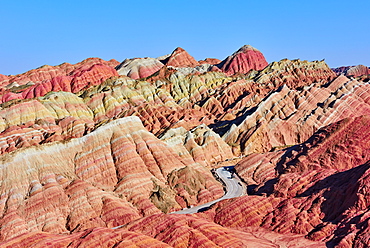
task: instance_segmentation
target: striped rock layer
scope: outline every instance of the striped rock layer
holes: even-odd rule
[[[134,79],[144,78],[149,76],[153,74],[159,70],[164,66],[158,59],[150,58],[136,58],[134,59],[128,59],[124,60],[121,64],[116,67],[116,69],[119,75],[125,75],[130,77]]]
[[[194,162],[190,154],[181,156],[146,130],[138,117],[127,117],[112,122],[83,137],[62,142],[58,142],[37,147],[24,148],[12,153],[1,156],[0,179],[1,183],[0,204],[0,240],[4,240],[14,237],[23,233],[34,232],[64,233],[77,231],[92,227],[112,227],[125,224],[142,216],[163,212],[168,212],[210,201],[223,195],[222,185],[213,178],[212,174],[201,165]],[[182,171],[188,172],[183,175]]]
[[[47,246],[60,247],[168,247],[254,247],[303,247],[301,246],[312,248],[321,247],[325,247],[324,243],[311,241],[304,238],[300,235],[280,235],[270,231],[260,228],[252,228],[242,231],[222,226],[206,219],[188,215],[184,216],[175,214],[171,215],[156,214],[133,222],[119,229],[93,228],[82,232],[78,232],[68,235],[58,235],[40,232],[27,234],[12,239],[6,242],[2,243],[2,247],[25,247],[31,243],[33,247],[43,247]]]
[[[244,116],[225,133],[223,137],[226,142],[240,144],[241,151],[246,154],[266,152],[276,148],[281,148],[287,145],[292,145],[303,142],[311,136],[319,128],[348,117],[354,117],[369,113],[370,109],[369,95],[370,85],[366,83],[353,79],[349,79],[344,76],[339,76],[338,78],[324,85],[316,84],[312,84],[299,89],[292,89],[285,85],[278,90],[270,94],[254,108],[246,111]]]
[[[351,76],[358,77],[370,74],[370,68],[363,65],[359,65],[355,66],[347,66],[336,68],[333,69],[333,71],[337,73],[339,75]]]
[[[237,51],[228,57],[219,64],[218,65],[219,68],[228,75],[232,75],[236,73],[247,73],[252,70],[260,70],[266,67],[268,64],[263,55],[260,51],[249,45],[245,45]]]
[[[23,85],[31,82],[36,83],[51,79],[58,76],[65,76],[69,74],[75,70],[81,68],[87,68],[97,64],[108,66],[113,68],[119,64],[119,62],[113,59],[109,61],[106,61],[99,58],[88,58],[76,64],[64,63],[57,66],[53,66],[45,65],[18,75],[10,75],[8,76],[0,75],[0,82],[1,88],[5,87],[10,84]]]
[[[156,135],[161,135],[169,128],[184,127],[187,131],[201,124],[211,124],[215,131],[221,134],[228,132],[223,139],[233,148],[233,153],[248,152],[244,147],[245,140],[241,131],[234,132],[236,123],[242,131],[245,126],[237,124],[249,113],[258,106],[263,112],[265,107],[276,104],[263,99],[270,94],[272,96],[271,92],[280,88],[285,79],[281,69],[277,72],[278,68],[287,69],[293,67],[300,67],[303,72],[308,73],[304,68],[312,68],[310,79],[304,74],[293,74],[290,78],[292,86],[295,82],[305,78],[310,82],[314,80],[323,84],[324,80],[331,77],[333,73],[323,64],[294,61],[283,61],[266,70],[266,77],[249,75],[250,79],[227,77],[222,72],[209,72],[202,74],[192,74],[186,75],[176,70],[163,67],[157,75],[151,77],[146,80],[134,80],[123,76],[110,78],[103,83],[78,92],[74,94],[60,91],[47,93],[45,96],[25,101],[11,101],[3,104],[0,113],[0,149],[1,153],[13,151],[19,148],[76,137],[81,137],[103,124],[117,118],[134,115],[139,116],[146,128]],[[280,140],[277,145],[282,145],[291,144],[291,140]],[[269,149],[276,144],[267,142],[262,149]],[[313,133],[318,126],[310,127],[307,136]],[[259,118],[260,114],[251,114],[247,118]],[[291,95],[295,97],[299,91],[292,89]],[[309,105],[306,109],[312,110],[313,106]],[[291,109],[297,108],[294,102]],[[255,142],[256,147],[262,143]]]
[[[10,101],[3,104],[3,108],[0,112],[0,150],[2,154],[19,148],[76,137],[81,137],[103,124],[120,117],[138,115],[146,128],[157,136],[163,135],[168,129],[182,127],[189,130],[201,124],[209,125],[218,133],[223,136],[224,141],[231,147],[234,155],[268,151],[275,147],[296,144],[307,138],[320,127],[343,118],[363,113],[367,109],[366,94],[360,93],[366,90],[367,85],[360,81],[346,79],[342,76],[331,82],[335,75],[324,62],[315,62],[282,60],[271,64],[263,70],[241,77],[227,77],[221,72],[208,72],[201,74],[184,74],[180,71],[163,67],[155,74],[144,80],[134,80],[124,76],[113,77],[96,86],[71,94],[64,92],[51,92],[40,98],[24,101]],[[341,104],[345,108],[348,104],[344,99],[358,105],[356,110],[337,111],[333,104]],[[366,99],[356,102],[352,101],[352,95],[358,100],[357,95]]]
[[[163,60],[161,62],[167,66],[178,67],[194,67],[199,65],[199,62],[197,61],[181,47],[177,47],[170,55]]]
[[[324,241],[330,247],[365,247],[369,245],[368,235],[369,229],[368,221],[370,216],[369,207],[370,198],[369,191],[370,159],[369,155],[370,145],[370,135],[368,135],[370,116],[365,115],[353,118],[347,118],[323,128],[318,131],[304,143],[280,151],[253,155],[247,157],[237,164],[236,169],[238,173],[249,185],[249,196],[223,203],[215,207],[216,215],[214,219],[218,224],[234,227],[258,226],[282,233],[291,233],[302,234],[311,240]],[[230,215],[232,211],[240,216]]]
[[[145,81],[136,81],[123,77],[112,77],[103,83],[104,78],[116,75],[115,73],[98,74],[97,81],[91,80],[85,75],[104,68],[112,70],[99,59],[90,59],[75,65],[77,69],[64,72],[69,76],[58,76],[21,89],[18,93],[5,93],[4,100],[14,99],[2,104],[3,112],[0,128],[3,141],[0,147],[2,153],[12,151],[18,148],[48,142],[62,140],[74,137],[80,137],[89,132],[101,124],[123,116],[138,115],[149,130],[158,136],[169,128],[183,127],[188,130],[200,124],[211,124],[219,119],[229,121],[242,116],[242,110],[255,107],[270,91],[277,88],[285,81],[286,76],[282,75],[282,67],[288,73],[293,67],[302,67],[302,73],[295,73],[289,77],[292,83],[305,79],[319,81],[331,76],[326,71],[325,65],[320,65],[287,61],[272,65],[264,70],[268,76],[252,75],[246,78],[237,78],[227,77],[221,72],[209,72],[199,75],[189,74],[165,67]],[[36,96],[44,97],[27,101],[17,100],[17,98],[31,98]],[[212,128],[218,129],[224,127],[224,123],[219,123]],[[235,153],[239,152],[240,148],[234,148],[234,142],[228,141],[232,146]],[[64,64],[54,68],[65,68]],[[75,93],[76,96],[60,91]],[[76,85],[70,83],[76,81]],[[256,82],[260,87],[256,88]]]
[[[118,118],[135,115],[139,116],[148,130],[158,135],[162,133],[169,128],[183,127],[187,129],[195,127],[203,122],[210,123],[215,117],[208,110],[197,106],[186,108],[198,99],[202,99],[202,94],[206,94],[207,87],[212,88],[222,84],[225,80],[220,73],[211,72],[204,75],[196,75],[187,77],[183,76],[185,82],[174,77],[169,90],[155,88],[157,86],[145,81],[137,81],[123,76],[111,78],[98,86],[90,88],[77,94],[66,92],[51,92],[42,97],[28,100],[6,102],[0,112],[0,149],[1,153],[10,152],[20,148],[71,138],[81,137],[102,125]],[[186,92],[178,91],[185,83],[194,83],[193,88],[188,88]]]
[[[100,84],[112,76],[119,76],[113,65],[116,65],[117,61],[106,61],[96,58],[91,58],[74,65],[65,63],[58,66],[44,66],[16,76],[10,76],[6,79],[0,82],[0,93],[1,97],[0,102],[3,103],[17,99],[28,99],[43,96],[52,91],[62,91],[75,93],[83,89]]]

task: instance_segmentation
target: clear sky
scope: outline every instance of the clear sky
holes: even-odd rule
[[[347,1],[339,0],[251,1],[243,1],[163,0],[123,1],[107,0],[103,1],[85,0],[44,1],[38,0],[0,0],[0,73],[5,75],[22,73],[45,64],[56,65],[66,62],[76,63],[89,57],[99,57],[106,60],[113,58],[122,61],[126,58],[141,57],[156,57],[170,53],[178,46],[182,47],[198,60],[208,57],[223,59],[245,44],[249,44],[260,50],[265,56],[268,62],[277,61],[284,58],[294,59],[319,60],[324,59],[332,67],[362,64],[370,66],[370,21],[369,16],[370,0],[359,0]]]

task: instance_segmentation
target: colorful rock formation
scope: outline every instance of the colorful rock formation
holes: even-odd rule
[[[83,89],[100,84],[110,77],[118,76],[117,71],[111,66],[116,64],[114,60],[109,62],[93,58],[81,62],[75,65],[65,63],[55,67],[49,66],[44,66],[32,71],[20,75],[8,77],[10,78],[1,82],[0,92],[1,96],[1,103],[16,99],[28,99],[45,95],[49,92],[54,91],[65,91],[75,93]]]
[[[167,66],[178,67],[194,67],[199,65],[198,61],[197,61],[183,49],[180,47],[178,47],[172,52],[173,53],[161,62]]]
[[[252,70],[260,70],[266,67],[268,64],[263,55],[260,51],[256,49],[249,45],[245,45],[237,51],[228,57],[219,64],[218,65],[219,68],[228,75],[232,75],[236,73],[247,73]]]
[[[333,71],[339,75],[351,76],[358,77],[365,75],[369,75],[370,73],[370,68],[363,65],[359,65],[355,66],[346,66],[333,69]]]
[[[122,229],[118,230],[114,230],[102,227],[86,229],[85,231],[68,235],[54,234],[43,232],[28,233],[12,239],[6,242],[0,243],[1,247],[11,248],[9,247],[17,248],[32,247],[36,248],[51,247],[121,247],[157,248],[168,248],[170,246],[154,238],[138,233],[127,231]]]
[[[153,74],[158,71],[164,66],[158,59],[150,58],[137,58],[135,59],[128,59],[124,60],[121,64],[116,67],[116,69],[119,75],[125,75],[130,77],[134,79],[138,79],[147,77]]]
[[[181,156],[187,155],[191,155],[195,161],[204,165],[205,166],[214,166],[218,162],[225,161],[234,157],[230,146],[227,145],[224,140],[222,140],[220,136],[214,132],[209,128],[203,124],[196,127],[189,131],[182,127],[169,129],[161,138],[164,142],[175,150]]]
[[[278,247],[368,246],[368,207],[369,136],[370,111],[369,78],[365,68],[361,66],[343,69],[348,76],[335,74],[324,61],[283,60],[267,64],[262,53],[250,46],[245,46],[223,61],[208,59],[199,62],[179,47],[171,54],[156,58],[142,58],[128,59],[121,63],[92,58],[73,65],[46,66],[15,76],[0,76],[0,247],[82,246],[149,247]],[[247,196],[219,202],[206,211],[192,215],[163,214],[211,201],[224,195],[223,187],[210,173],[211,168],[236,164],[236,170],[247,186]]]
[[[235,143],[241,145],[241,150],[245,155],[257,152],[266,152],[274,148],[283,146],[296,144],[302,142],[310,137],[319,128],[344,118],[357,116],[369,113],[370,107],[368,100],[368,90],[369,84],[349,79],[343,76],[341,76],[336,79],[324,85],[317,83],[306,86],[302,88],[292,89],[285,85],[272,93],[268,96],[256,106],[247,110],[242,118],[232,126],[223,137],[227,143]]]
[[[26,84],[30,82],[35,83],[40,82],[44,80],[49,80],[55,77],[60,76],[67,76],[73,71],[79,68],[85,68],[95,65],[99,64],[107,66],[113,68],[119,64],[119,62],[113,59],[109,61],[105,61],[99,58],[89,58],[84,60],[79,63],[75,64],[64,63],[57,66],[53,66],[45,65],[33,70],[31,70],[22,74],[17,75],[13,76],[12,75],[8,76],[7,80],[2,79],[0,82],[1,87],[4,87],[9,84],[14,83],[19,84],[17,85],[22,85]]]
[[[1,203],[0,236],[2,240],[8,239],[23,233],[39,231],[54,233],[59,233],[83,230],[87,228],[100,226],[111,227],[127,223],[141,216],[145,216],[163,211],[167,212],[214,199],[223,195],[221,184],[217,182],[209,171],[199,164],[195,163],[191,156],[181,157],[164,143],[160,141],[143,127],[138,117],[127,117],[115,121],[103,126],[91,133],[80,138],[64,142],[59,142],[39,147],[31,147],[1,156]],[[187,180],[182,180],[181,176],[173,177],[173,171],[185,168],[193,173],[186,174]],[[180,193],[178,187],[181,184],[183,188]],[[191,201],[187,200],[186,195],[191,196]]]
[[[309,239],[326,242],[328,246],[355,247],[367,244],[366,238],[368,215],[368,208],[369,196],[368,191],[369,165],[369,137],[368,133],[370,116],[360,116],[355,118],[347,118],[319,130],[312,137],[302,144],[278,152],[262,154],[245,158],[235,167],[238,172],[250,186],[249,194],[257,194],[230,201],[224,205],[216,207],[216,223],[232,227],[245,226],[259,226],[282,233],[294,233],[306,235]],[[228,209],[241,213],[239,217],[228,215]],[[237,222],[242,215],[245,221]]]
[[[216,65],[222,62],[220,61],[222,60],[220,60],[216,58],[206,58],[206,59],[198,61],[200,64],[207,64]]]
[[[288,247],[297,248],[302,246],[312,248],[321,247],[325,247],[324,243],[307,240],[301,235],[285,235],[279,234],[260,228],[252,228],[244,230],[238,230],[222,226],[206,219],[188,215],[187,216],[159,214],[140,219],[121,228],[115,230],[104,228],[94,228],[68,235],[56,235],[45,233],[39,233],[25,234],[1,244],[4,247],[24,247],[28,245],[32,242],[33,247],[46,247],[44,245],[58,247],[131,247],[264,247]]]

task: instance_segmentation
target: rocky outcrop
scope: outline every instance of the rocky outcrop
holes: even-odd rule
[[[253,154],[249,156],[236,166],[239,174],[250,184],[261,184],[275,177],[284,171],[295,171],[303,173],[310,170],[314,170],[318,168],[333,169],[340,171],[351,169],[368,161],[369,157],[366,154],[369,147],[367,141],[368,140],[366,128],[369,128],[365,122],[370,118],[367,116],[361,116],[354,118],[347,118],[319,130],[303,144],[289,147],[279,151],[260,154]]]
[[[300,59],[294,60],[284,59],[280,61],[270,63],[267,67],[262,70],[251,75],[253,80],[267,88],[284,86],[284,84],[292,88],[298,88],[310,85],[311,84],[316,83],[321,85],[329,82],[334,79],[336,75],[323,60],[321,61],[314,61],[310,62],[306,60],[301,61]]]
[[[347,66],[336,68],[333,69],[333,71],[339,75],[351,76],[358,77],[370,74],[370,68],[363,65],[358,65],[356,66]]]
[[[172,52],[173,53],[161,62],[167,66],[178,67],[194,67],[199,65],[198,61],[197,61],[189,54],[183,49],[180,47],[178,47]]]
[[[161,141],[162,140],[176,151],[177,151],[180,156],[184,156],[188,154],[197,162],[202,164],[205,166],[209,166],[213,167],[219,162],[225,161],[234,157],[230,146],[227,145],[221,137],[210,129],[206,125],[202,124],[188,131],[182,127],[170,129],[161,137]]]
[[[226,142],[240,144],[241,150],[244,154],[248,154],[262,152],[266,152],[279,147],[300,143],[309,138],[319,128],[347,117],[353,117],[369,113],[370,107],[368,100],[368,90],[369,84],[349,79],[343,76],[339,77],[326,85],[314,84],[299,89],[292,89],[287,86],[283,86],[279,90],[272,93],[261,102],[257,106],[246,111],[244,117],[240,118],[240,124],[234,124],[223,137]]]
[[[222,62],[222,61],[216,58],[206,58],[206,59],[198,61],[200,64],[207,64],[216,65]]]
[[[127,230],[135,232],[139,232],[157,239],[168,244],[173,247],[246,247],[250,246],[263,247],[276,247],[276,245],[287,245],[287,247],[298,247],[299,244],[308,247],[324,247],[322,243],[309,241],[298,235],[294,236],[286,236],[284,239],[280,236],[275,234],[273,235],[267,231],[260,229],[241,231],[234,229],[221,226],[205,219],[188,215],[185,216],[173,214],[174,215],[155,215],[135,221],[126,226]]]
[[[210,64],[201,64],[201,65],[194,67],[171,67],[177,70],[179,72],[185,75],[194,74],[200,74],[205,73],[210,71],[214,71],[219,72],[221,71],[218,67]]]
[[[125,75],[131,77],[129,78],[137,79],[144,78],[149,76],[160,70],[164,65],[157,59],[153,58],[136,58],[134,59],[128,59],[124,60],[121,64],[116,67],[116,69],[119,75]]]
[[[241,73],[245,74],[252,70],[260,70],[266,67],[268,64],[263,55],[260,51],[256,49],[249,45],[245,45],[237,51],[217,65],[220,69],[228,75],[232,75],[237,73]]]
[[[98,65],[98,64],[106,66],[113,68],[119,64],[119,62],[113,59],[109,61],[106,61],[99,58],[89,58],[76,64],[65,63],[55,66],[44,65],[36,69],[31,70],[21,74],[13,76],[13,75],[8,76],[7,80],[0,80],[0,84],[2,88],[8,85],[13,83],[17,85],[24,85],[31,82],[36,83],[41,82],[45,80],[50,80],[55,77],[60,76],[68,76],[72,71],[76,70],[80,70],[83,68],[88,68],[94,65]]]
[[[202,123],[209,124],[214,116],[205,109],[194,104],[207,94],[207,88],[216,87],[224,82],[223,74],[211,73],[203,75],[195,75],[187,77],[181,74],[176,77],[172,76],[170,81],[165,81],[166,85],[162,85],[163,89],[157,89],[157,85],[142,81],[137,81],[123,76],[111,78],[103,83],[75,94],[64,92],[53,92],[32,100],[9,101],[3,104],[0,113],[0,131],[2,131],[0,143],[0,151],[3,153],[27,146],[82,136],[92,131],[98,126],[124,116],[138,115],[147,129],[158,135],[170,127],[176,128],[182,126],[188,130]]]
[[[8,76],[1,74],[0,75],[0,83],[3,84],[3,82],[8,81]]]
[[[0,89],[1,99],[1,103],[16,99],[27,99],[46,95],[48,92],[55,91],[66,91],[75,93],[89,87],[100,84],[107,79],[114,76],[119,76],[116,71],[111,65],[116,63],[108,62],[98,59],[89,59],[75,65],[63,64],[55,67],[49,66],[45,66],[35,70],[19,75],[11,77],[6,83],[6,87]]]

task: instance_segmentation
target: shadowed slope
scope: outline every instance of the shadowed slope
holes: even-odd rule
[[[354,118],[348,118],[321,129],[304,143],[278,152],[252,155],[244,159],[235,167],[239,174],[250,186],[249,193],[263,196],[248,196],[219,205],[216,209],[215,223],[230,226],[261,226],[282,233],[298,233],[307,235],[310,239],[325,241],[330,245],[354,246],[368,243],[364,235],[368,229],[369,203],[368,184],[370,171],[369,158],[369,116],[361,116]],[[238,216],[230,216],[229,210],[236,207],[243,209],[241,216],[252,215],[247,221],[238,221]]]

